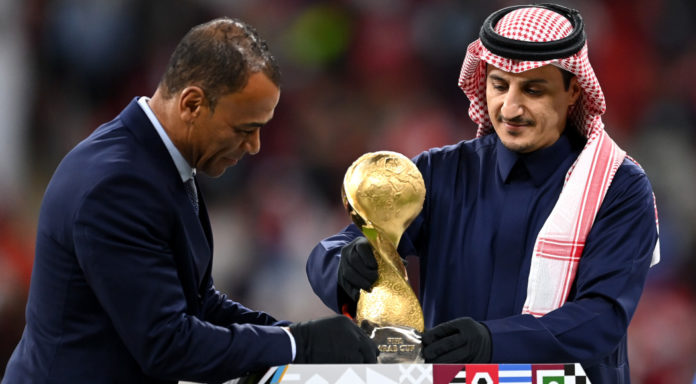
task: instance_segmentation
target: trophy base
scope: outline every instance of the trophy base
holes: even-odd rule
[[[360,326],[376,344],[380,353],[376,360],[380,364],[406,364],[410,363],[421,364],[425,362],[421,354],[422,345],[420,333],[413,328],[398,326],[377,326],[364,319]]]

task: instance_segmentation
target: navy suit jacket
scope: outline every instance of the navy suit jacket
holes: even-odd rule
[[[205,204],[201,198],[200,218],[196,216],[178,172],[160,136],[134,99],[114,120],[101,126],[67,155],[57,168],[46,190],[39,217],[34,266],[26,312],[26,328],[9,362],[2,383],[154,383],[187,380],[203,382],[224,381],[261,368],[291,363],[291,341],[278,322],[266,313],[253,311],[229,299],[215,290],[211,277],[212,237]]]

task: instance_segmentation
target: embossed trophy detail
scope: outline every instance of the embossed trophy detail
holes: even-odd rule
[[[402,154],[388,150],[363,154],[349,167],[344,178],[342,192],[343,202],[353,221],[361,230],[370,243],[378,265],[378,277],[370,292],[361,290],[356,311],[356,321],[376,343],[380,351],[378,363],[422,363],[420,334],[424,329],[424,318],[420,304],[407,279],[406,269],[397,251],[397,247],[404,231],[421,211],[425,196],[425,185],[421,174],[413,162]]]

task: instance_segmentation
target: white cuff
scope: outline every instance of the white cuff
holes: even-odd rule
[[[282,327],[282,329],[286,332],[290,339],[291,345],[291,355],[292,357],[291,362],[295,360],[296,354],[296,343],[294,337],[287,327]]]

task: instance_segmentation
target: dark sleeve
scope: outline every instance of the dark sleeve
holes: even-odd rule
[[[320,298],[325,305],[338,313],[341,313],[341,305],[347,300],[346,296],[338,286],[337,281],[337,274],[340,257],[340,252],[342,247],[357,237],[362,235],[357,226],[350,224],[339,233],[323,240],[312,250],[306,264],[306,272],[311,286],[316,295]]]
[[[291,344],[288,336],[281,327],[239,323],[219,326],[187,314],[184,293],[177,274],[171,244],[171,227],[176,210],[167,204],[168,196],[154,182],[141,177],[128,175],[111,177],[100,183],[84,197],[75,218],[73,232],[76,255],[88,283],[112,322],[123,343],[147,375],[167,380],[222,381],[265,367],[285,364],[291,362]],[[235,306],[226,302],[206,303],[208,310],[216,306]],[[263,324],[271,319],[262,319]]]
[[[239,303],[229,299],[226,295],[216,290],[213,284],[212,278],[209,277],[207,288],[203,301],[203,311],[205,320],[216,325],[225,326],[229,326],[235,323],[245,324],[268,325],[290,325],[289,321],[279,321],[267,313],[259,311],[252,310]]]
[[[528,315],[519,315],[497,320],[484,321],[492,334],[492,362],[548,362],[577,361],[585,363],[592,363],[614,351],[626,335],[629,322],[635,311],[643,289],[653,253],[658,237],[652,189],[644,173],[633,164],[627,161],[620,167],[601,207],[588,237],[578,268],[575,282],[568,301],[561,307],[539,318]]]

